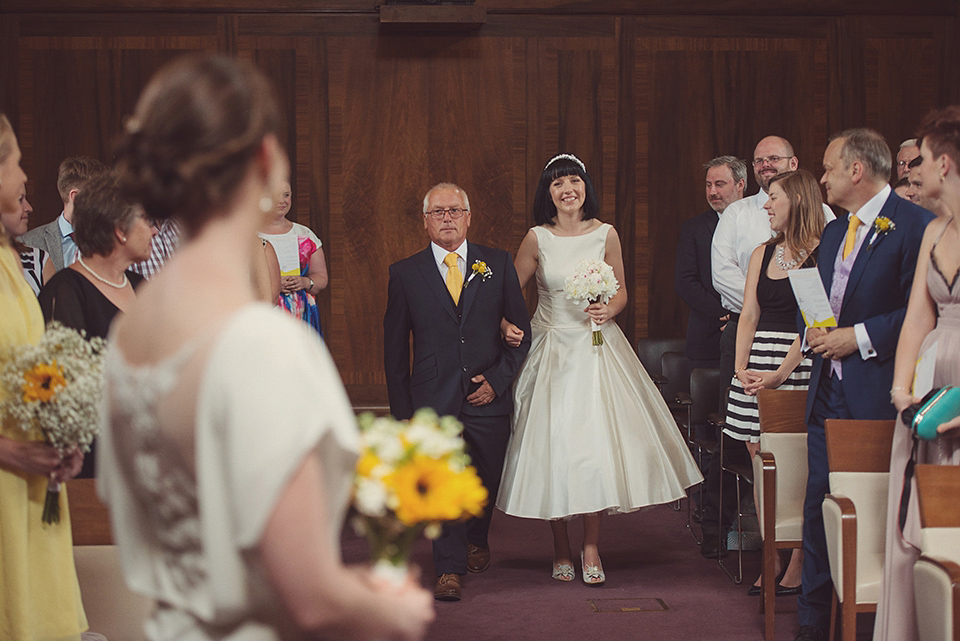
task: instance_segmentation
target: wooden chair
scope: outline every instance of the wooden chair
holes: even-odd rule
[[[921,555],[914,567],[914,588],[920,641],[960,641],[960,540],[960,466],[918,465],[916,469],[917,494],[921,521]]]
[[[667,380],[661,369],[661,360],[664,353],[669,351],[674,352],[685,352],[686,340],[679,338],[640,338],[637,343],[637,351],[639,359],[650,377],[661,391]]]
[[[763,543],[762,588],[761,611],[764,615],[764,632],[766,641],[773,641],[776,588],[776,561],[780,550],[802,548],[803,506],[807,480],[807,434],[805,416],[807,390],[760,390],[757,396],[760,427],[760,450],[752,461],[757,497],[757,511]]]
[[[133,593],[127,588],[120,567],[118,553],[113,541],[108,509],[97,498],[94,479],[74,479],[66,483],[74,548],[74,557],[84,608],[91,631],[101,633],[111,641],[142,641],[146,638],[143,629],[143,624],[153,610],[153,601]]]
[[[856,615],[861,612],[875,612],[878,598],[884,558],[889,468],[894,421],[828,419],[825,424],[830,490],[822,505],[830,568],[834,586],[834,595],[831,616],[831,640],[839,625],[842,641],[854,641],[856,637]]]

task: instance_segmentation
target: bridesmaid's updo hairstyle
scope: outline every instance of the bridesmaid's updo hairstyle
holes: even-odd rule
[[[595,218],[599,211],[599,203],[595,188],[582,162],[571,154],[564,153],[554,157],[548,163],[542,173],[535,193],[533,207],[535,225],[555,225],[553,220],[557,212],[550,193],[550,186],[556,179],[566,176],[577,175],[583,180],[585,187],[585,198],[582,210],[582,219],[587,220]]]
[[[960,171],[960,105],[954,105],[938,110],[934,110],[926,116],[917,135],[918,145],[925,141],[935,160],[944,154],[950,157]]]
[[[220,55],[183,57],[163,67],[151,80],[144,90],[117,146],[116,159],[124,191],[143,205],[149,217],[160,220],[175,216],[191,232],[195,232],[212,218],[222,214],[241,183],[265,136],[279,132],[280,122],[276,99],[268,82],[251,64]]]

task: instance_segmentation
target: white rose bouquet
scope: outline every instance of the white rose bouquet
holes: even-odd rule
[[[382,575],[401,579],[405,574],[412,546],[422,531],[431,539],[440,535],[442,522],[482,515],[487,498],[487,492],[469,461],[461,435],[462,426],[452,415],[439,418],[431,409],[421,409],[408,421],[399,421],[391,417],[376,418],[369,412],[358,417],[361,433],[361,452],[355,476],[353,505],[357,513],[353,523],[358,532],[366,536],[370,543],[375,570]]]
[[[597,302],[607,303],[615,295],[619,288],[619,284],[610,265],[601,260],[585,260],[578,261],[575,271],[566,278],[564,292],[567,299],[591,304]],[[603,337],[599,327],[591,318],[591,325],[593,332],[593,346],[603,346]]]
[[[16,346],[8,355],[0,372],[0,383],[9,393],[0,405],[0,418],[10,418],[29,435],[39,438],[64,453],[75,448],[86,453],[98,431],[103,355],[106,344],[102,338],[96,337],[89,340],[76,331],[54,322],[48,326],[39,344]],[[44,505],[43,523],[59,522],[59,483],[51,480]]]

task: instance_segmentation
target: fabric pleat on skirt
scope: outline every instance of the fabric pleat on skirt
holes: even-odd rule
[[[759,416],[756,396],[747,395],[738,379],[735,375],[731,381],[724,433],[734,439],[753,442],[758,442],[760,438]],[[772,372],[777,370],[787,354],[791,345],[798,336],[797,332],[758,330],[755,334],[749,359],[748,369],[760,372]],[[782,384],[777,388],[784,390],[804,390],[808,388],[812,363],[811,358],[805,358]]]

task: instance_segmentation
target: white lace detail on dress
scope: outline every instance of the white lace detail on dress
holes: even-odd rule
[[[112,400],[110,408],[117,447],[124,466],[129,466],[129,477],[135,482],[132,492],[145,507],[157,548],[162,550],[169,575],[179,592],[187,593],[205,582],[207,573],[202,553],[196,483],[170,439],[159,429],[157,413],[161,402],[176,385],[179,369],[194,350],[184,348],[173,357],[153,366],[135,367],[128,365],[117,349],[111,350],[108,356],[113,362],[105,369]]]

